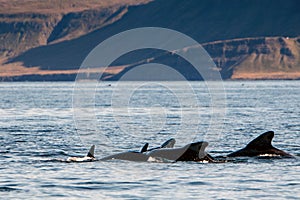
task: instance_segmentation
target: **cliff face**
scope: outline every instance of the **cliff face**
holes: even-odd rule
[[[220,41],[205,43],[201,45],[209,54],[211,56],[220,72],[221,75],[224,80],[231,79],[300,79],[300,38],[268,37],[261,37],[259,38],[249,38]],[[127,67],[121,72],[110,77],[109,80],[117,80],[130,69],[142,64],[151,63],[161,63],[170,66],[175,69],[183,75],[189,80],[197,80],[202,78],[197,75],[197,73],[191,65],[186,61],[178,56],[175,56],[171,53],[165,52],[157,53],[154,56],[145,58]],[[125,56],[114,63],[124,64],[127,63],[131,56]],[[187,51],[191,48],[200,48],[195,46],[184,49]],[[134,56],[138,57],[138,53]],[[146,54],[147,52],[141,52]]]
[[[261,37],[259,38],[248,38],[211,42],[202,44],[202,46],[209,54],[217,65],[221,75],[224,80],[231,79],[300,79],[300,38],[268,37]],[[179,72],[189,80],[201,80],[202,78],[189,63],[175,54],[169,52],[142,50],[144,51],[133,52],[119,58],[112,64],[119,67],[109,67],[102,78],[102,80],[117,80],[130,70],[142,64],[151,63],[161,63],[171,67]],[[17,81],[32,80],[40,81],[45,80],[74,80],[76,77],[77,70],[66,70],[62,69],[58,70],[41,70],[36,67],[24,68],[15,66],[14,68],[7,67],[0,72],[0,76],[4,80],[13,80]],[[102,70],[100,68],[85,72],[92,75]],[[200,48],[193,46],[184,49],[187,51],[191,48]],[[139,58],[132,63],[132,57]],[[140,77],[136,77],[136,80],[140,80]],[[152,55],[146,58],[145,55]],[[9,75],[14,73],[14,77]]]
[[[17,55],[27,50],[38,46],[47,44],[47,40],[51,33],[53,29],[61,18],[61,15],[57,14],[46,14],[26,13],[21,14],[0,14],[0,21],[0,55],[9,57]]]
[[[113,35],[129,29],[148,26],[164,27],[179,31],[191,37],[201,43],[211,56],[219,68],[223,79],[266,79],[281,78],[296,79],[300,77],[299,45],[300,27],[300,5],[298,0],[279,0],[275,2],[271,0],[262,1],[258,0],[245,1],[235,0],[226,1],[218,0],[189,1],[173,0],[168,1],[160,0],[126,0],[98,1],[90,0],[84,1],[76,0],[72,1],[50,0],[44,0],[42,5],[39,0],[27,0],[20,2],[16,0],[0,0],[0,78],[14,80],[43,80],[43,76],[48,75],[47,81],[61,73],[60,80],[67,74],[74,74],[87,54],[99,43]],[[119,66],[118,71],[109,72],[109,79],[116,80],[129,69],[126,65],[134,68],[134,63],[142,63],[148,60],[165,63],[185,74],[188,79],[195,80],[194,72],[183,59],[178,58],[174,59],[166,52],[138,52],[117,60],[114,64]],[[75,78],[68,75],[67,80]]]
[[[60,20],[53,29],[47,40],[47,44],[51,43],[56,42],[73,39],[97,29],[101,28],[118,20],[127,12],[127,6],[115,6],[113,7],[105,8],[98,10],[87,10],[82,12],[74,13],[70,13],[63,15]]]
[[[217,66],[220,67],[223,78],[240,79],[274,79],[279,78],[292,79],[296,79],[300,78],[300,38],[268,37],[262,37],[260,38],[254,38],[238,39],[227,41],[221,41],[203,44],[204,48],[209,52]]]
[[[100,1],[100,2],[89,0],[83,2],[78,0],[71,1],[45,0],[43,2],[36,0],[26,0],[22,1],[10,0],[0,0],[0,57],[12,57],[32,48],[46,45],[57,42],[69,40],[73,39],[91,32],[95,30],[119,20],[127,11],[128,6],[147,2],[147,0],[126,0],[121,2],[115,1]]]

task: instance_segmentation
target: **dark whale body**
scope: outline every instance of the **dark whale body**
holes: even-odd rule
[[[178,161],[185,161],[206,162],[214,162],[214,160],[205,150],[205,149],[208,145],[208,143],[204,141],[199,141],[201,142],[197,142],[191,143],[180,148],[169,148],[156,150],[150,151],[150,152],[146,154],[148,155],[155,158],[162,158],[168,160],[177,162]]]
[[[294,158],[293,156],[283,151],[272,146],[271,142],[274,137],[274,131],[269,131],[262,134],[253,140],[244,148],[234,152],[226,156],[220,156],[215,158],[208,154],[205,149],[208,145],[208,143],[204,141],[196,142],[188,144],[180,148],[173,148],[175,143],[175,139],[170,139],[163,143],[161,146],[148,149],[149,144],[147,143],[142,147],[140,151],[131,151],[115,154],[101,158],[100,161],[115,160],[115,159],[120,160],[137,161],[141,162],[154,161],[172,162],[183,161],[206,162],[215,163],[221,163],[228,162],[233,160],[227,158],[238,157],[250,157],[261,156],[273,158],[274,156],[279,157]],[[94,150],[95,146],[93,145],[88,153],[86,157],[71,157],[67,159],[67,162],[83,162],[96,161],[94,154]]]
[[[100,161],[114,160],[116,159],[121,160],[138,161],[142,162],[143,161],[148,161],[150,157],[145,154],[150,151],[165,148],[173,148],[174,145],[176,141],[174,140],[176,139],[171,138],[162,144],[161,146],[148,149],[149,143],[145,143],[145,144],[141,149],[140,151],[130,151],[116,154],[108,156],[105,157],[100,159]]]
[[[143,162],[147,161],[158,160],[166,160],[174,162],[179,161],[191,161],[202,162],[200,161],[207,162],[214,162],[214,160],[209,154],[205,152],[205,149],[208,145],[208,143],[203,141],[199,142],[191,143],[180,148],[172,148],[176,140],[172,139],[167,143],[163,143],[166,144],[158,148],[148,149],[147,150],[148,144],[146,143],[140,152],[136,151],[125,152],[112,155],[99,159],[102,161],[118,159],[120,160],[137,161]],[[172,145],[165,145],[170,143],[170,141]]]
[[[293,156],[285,152],[274,147],[273,147],[271,143],[274,136],[274,132],[273,131],[269,131],[262,134],[253,140],[244,148],[227,155],[227,157],[251,157],[263,155],[272,156],[279,156],[283,157],[292,158]]]

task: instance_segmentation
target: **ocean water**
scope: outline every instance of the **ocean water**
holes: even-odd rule
[[[93,98],[83,92],[75,95],[75,82],[48,82],[0,83],[0,199],[172,199],[300,199],[300,193],[300,145],[300,81],[228,81],[221,84],[224,89],[213,92],[205,82],[191,82],[187,84],[182,82],[143,83],[139,82],[102,82],[96,85],[89,83],[80,83],[81,88],[92,93]],[[272,129],[275,133],[272,145],[294,155],[296,159],[284,159],[242,158],[228,163],[209,163],[181,162],[173,163],[120,161],[116,160],[103,162],[71,163],[63,162],[70,156],[85,156],[91,144],[96,144],[96,158],[116,153],[131,150],[138,150],[147,142],[153,147],[158,146],[169,138],[176,138],[176,148],[192,141],[204,140],[210,143],[206,150],[213,156],[222,156],[244,147],[249,142],[262,133]],[[215,93],[219,94],[213,99]],[[193,91],[186,88],[192,87]]]

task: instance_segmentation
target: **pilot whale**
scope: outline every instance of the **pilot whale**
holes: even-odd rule
[[[145,144],[141,149],[140,151],[135,151],[137,153],[143,153],[149,151],[156,150],[154,149],[169,148],[173,148],[176,141],[176,140],[172,138],[168,140],[161,145],[162,146],[151,148],[152,149],[148,149],[149,143],[145,143]],[[134,151],[130,151],[133,152],[134,152]]]
[[[82,157],[71,157],[67,158],[66,162],[88,162],[95,161],[96,159],[94,155],[95,147],[95,145],[92,145],[90,148],[90,149],[86,156]]]
[[[156,158],[162,158],[168,160],[177,162],[178,161],[185,161],[206,162],[215,162],[215,159],[206,152],[205,149],[208,145],[208,142],[202,141],[198,142],[196,142],[188,144],[180,148],[167,148],[154,150],[147,153],[147,155]]]
[[[174,138],[166,143],[171,145],[164,145],[160,148],[147,149],[148,143],[142,148],[142,151],[132,151],[120,153],[108,156],[100,159],[102,161],[118,159],[121,160],[136,161],[143,162],[157,160],[166,160],[172,162],[183,161],[212,162],[216,161],[204,150],[208,145],[208,143],[203,141],[191,143],[184,146],[180,148],[173,148],[174,144],[170,142],[175,142]]]
[[[161,146],[148,149],[149,143],[145,143],[145,144],[141,149],[140,151],[130,151],[116,154],[108,156],[105,157],[100,159],[102,161],[118,159],[121,160],[142,161],[148,161],[149,159],[151,160],[150,156],[147,156],[146,153],[147,152],[159,149],[166,148],[173,148],[174,145],[176,141],[175,139],[171,138],[162,144]]]
[[[273,131],[269,131],[262,134],[253,140],[244,148],[229,154],[227,157],[247,157],[264,156],[269,157],[278,156],[283,157],[292,158],[293,156],[281,150],[274,147],[273,147],[271,143],[274,136],[274,132]]]

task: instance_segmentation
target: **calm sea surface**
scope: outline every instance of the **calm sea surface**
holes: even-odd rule
[[[114,153],[131,150],[139,150],[145,142],[149,142],[151,147],[158,146],[166,140],[173,137],[177,142],[175,146],[179,147],[191,141],[202,140],[210,142],[206,150],[213,156],[221,156],[244,147],[250,141],[265,131],[272,130],[276,133],[272,145],[296,156],[300,157],[300,81],[238,81],[234,82],[224,82],[224,91],[218,91],[219,95],[216,100],[212,100],[212,92],[204,82],[192,82],[188,84],[193,87],[192,95],[183,82],[144,83],[138,82],[106,82],[98,84],[96,88],[90,83],[81,83],[81,88],[94,94],[92,99],[83,92],[82,99],[74,98],[74,83],[69,82],[21,83],[0,83],[0,199],[146,199],[300,199],[300,159],[265,159],[259,158],[239,159],[234,162],[216,164],[187,162],[168,163],[116,161],[80,163],[70,163],[62,162],[70,156],[85,156],[91,144],[96,144],[96,157],[100,158]]]

